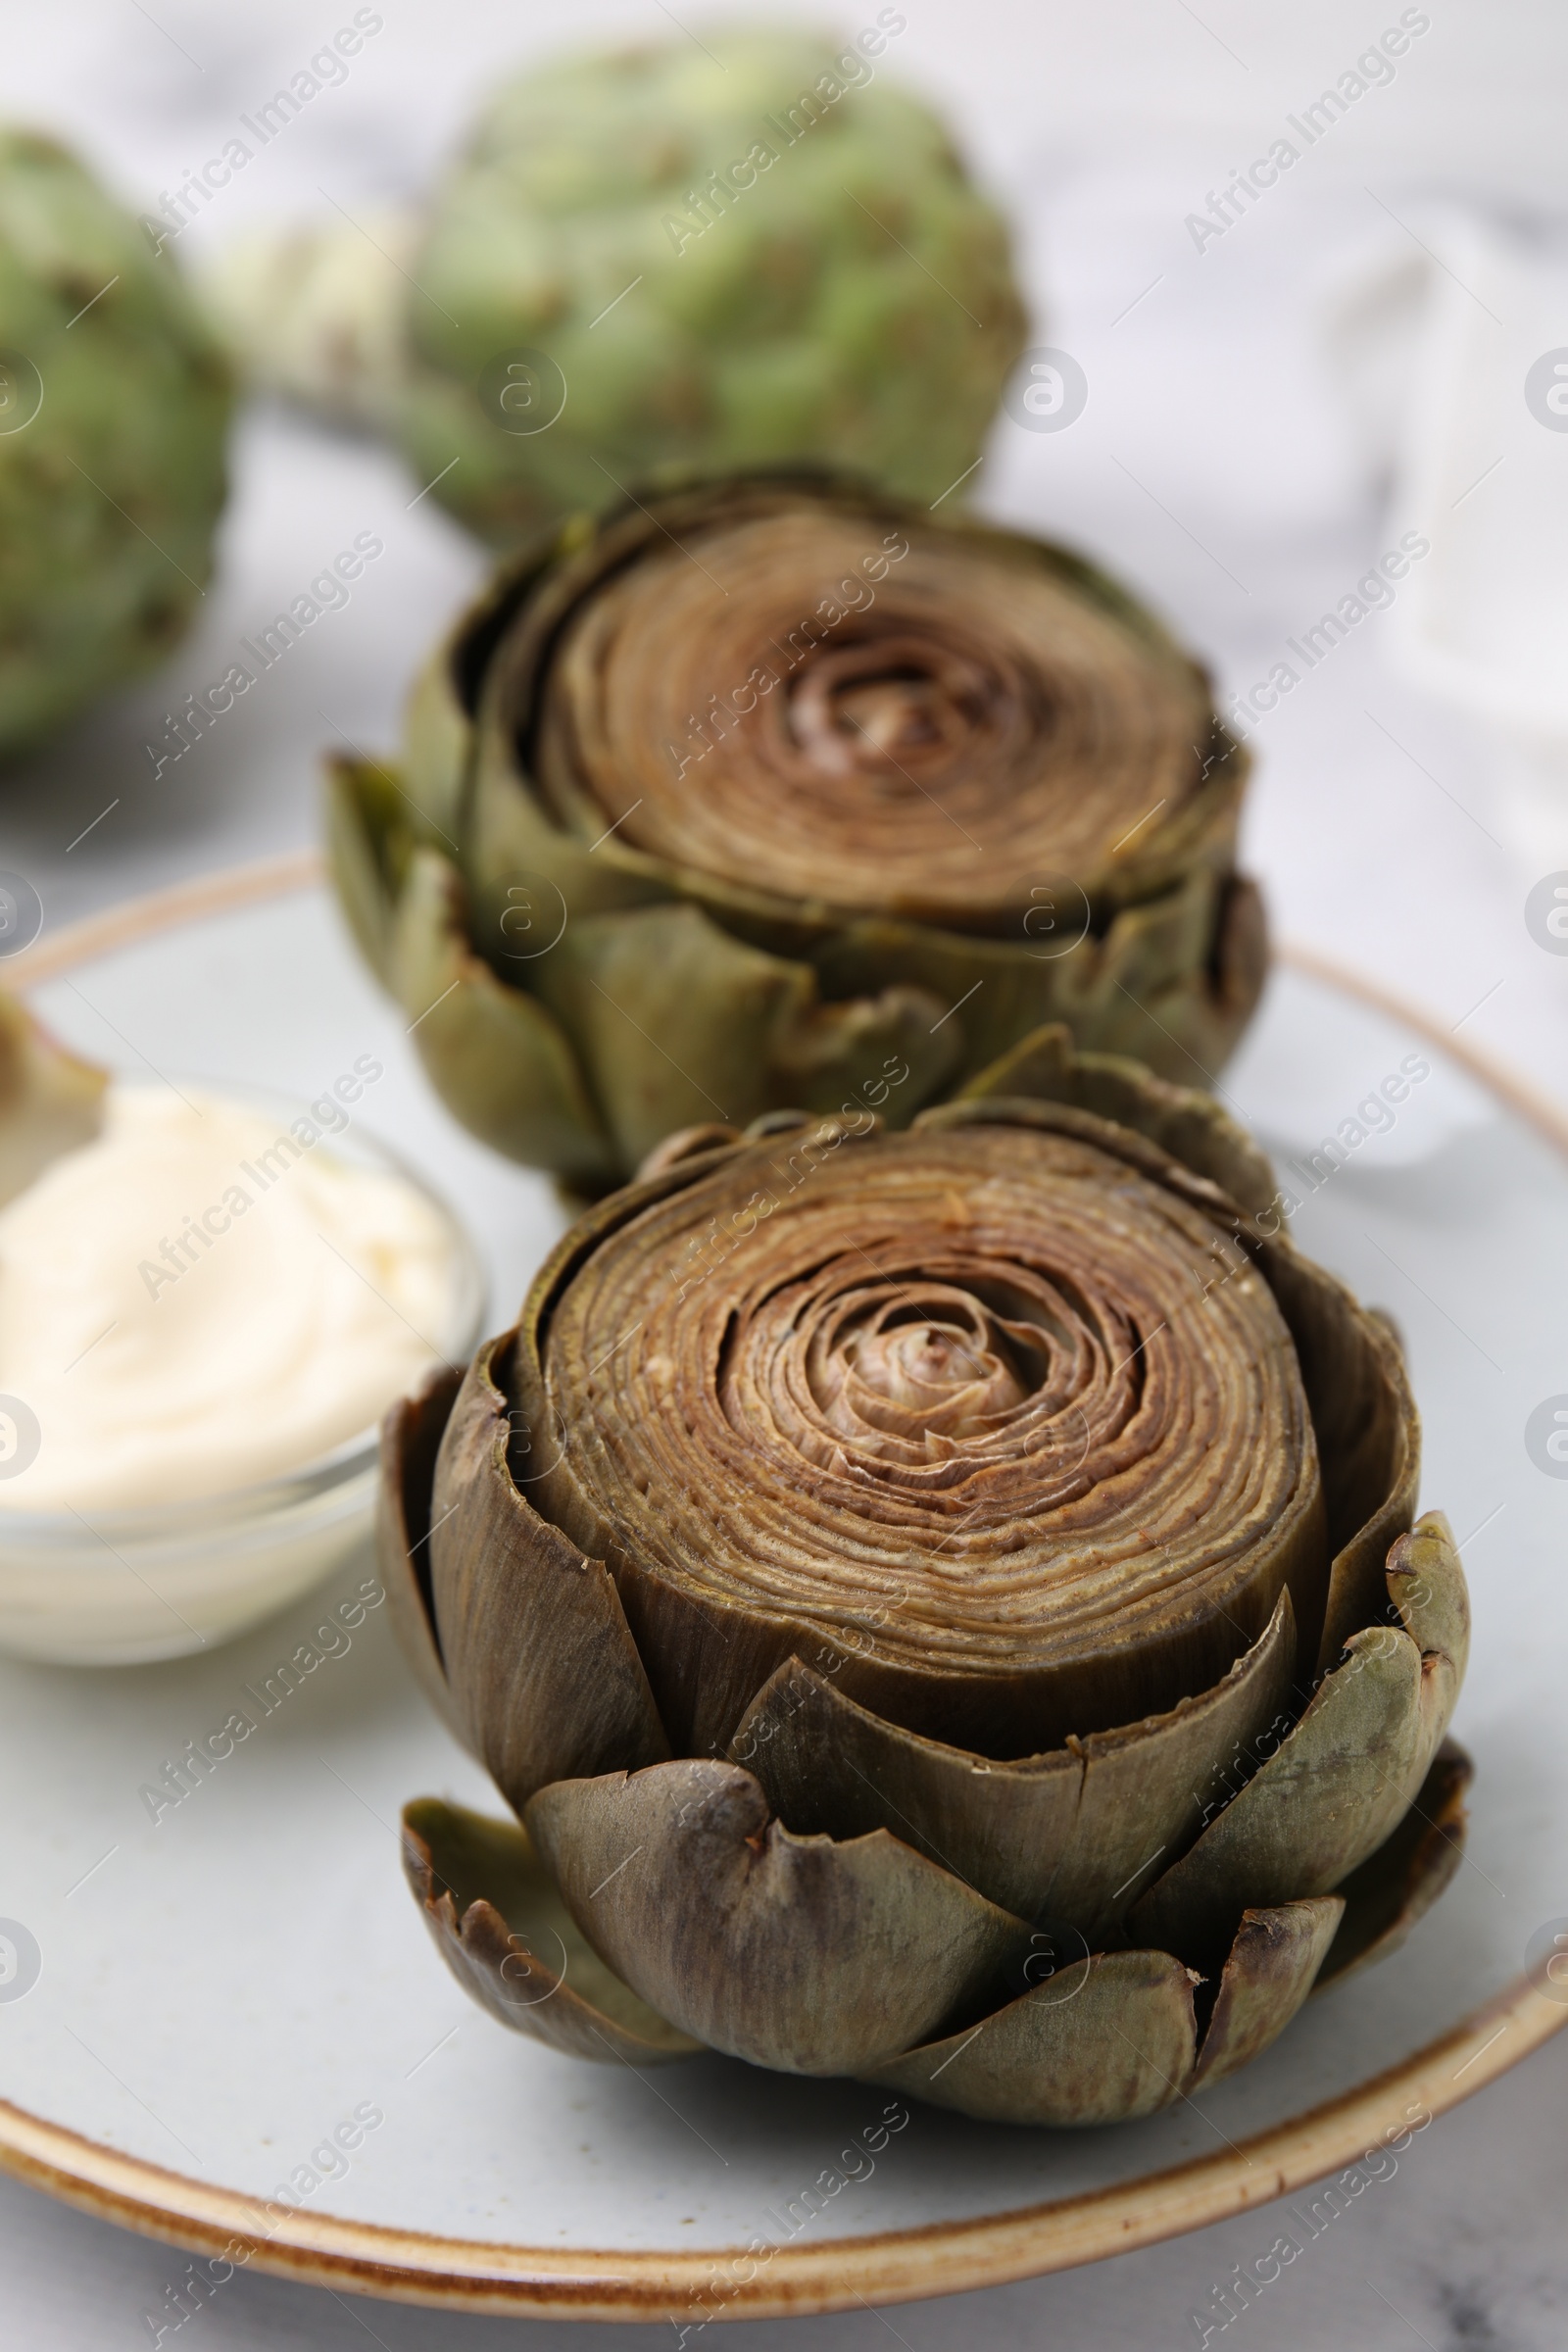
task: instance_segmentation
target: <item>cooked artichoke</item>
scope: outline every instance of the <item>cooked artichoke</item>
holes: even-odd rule
[[[869,466],[900,491],[931,501],[972,469],[1026,331],[1002,220],[970,184],[939,120],[880,77],[888,34],[874,27],[843,51],[797,31],[721,24],[661,44],[591,50],[536,68],[499,89],[419,220],[359,227],[342,220],[249,235],[212,275],[209,300],[255,379],[396,435],[435,496],[491,542],[507,547],[665,463],[737,467],[796,459]]]
[[[163,661],[181,635],[211,571],[213,533],[225,494],[224,440],[230,403],[228,369],[167,254],[157,254],[142,229],[59,143],[38,133],[0,130],[0,755],[27,746],[63,724],[93,697]]]
[[[624,1179],[664,1134],[700,1120],[741,1126],[776,1107],[827,1111],[867,1099],[902,1128],[924,1102],[967,1089],[1027,1093],[1027,1040],[1063,1018],[1083,1045],[1127,1053],[1191,1085],[1216,1071],[1254,1008],[1265,963],[1260,902],[1232,862],[1247,760],[1216,719],[1204,676],[1129,598],[1079,559],[1013,533],[941,521],[873,491],[803,477],[751,477],[655,497],[566,528],[503,575],[441,650],[413,698],[403,772],[347,760],[334,764],[330,825],[339,890],[365,953],[402,1003],[432,1082],[459,1118],[499,1149],[593,1192]]]
[[[745,1138],[671,1138],[644,1177],[589,1213],[544,1266],[514,1327],[387,1420],[381,1544],[397,1622],[427,1689],[527,1829],[422,1800],[405,1815],[408,1870],[435,1939],[460,1979],[502,2021],[579,2054],[653,2062],[703,2044],[783,2072],[854,2075],[982,2117],[1057,2126],[1140,2117],[1240,2066],[1275,2038],[1315,1984],[1393,1949],[1457,1866],[1467,1762],[1444,1738],[1467,1658],[1466,1585],[1444,1519],[1413,1524],[1419,1427],[1391,1334],[1285,1238],[1269,1166],[1213,1102],[1112,1056],[1075,1055],[1061,1031],[1037,1055],[1038,1098],[942,1105],[892,1135],[870,1118],[767,1122]]]

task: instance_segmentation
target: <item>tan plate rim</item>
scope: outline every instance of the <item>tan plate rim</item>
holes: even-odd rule
[[[1383,2137],[1441,2114],[1505,2072],[1568,2024],[1568,2008],[1521,1978],[1445,2035],[1369,2082],[1243,2142],[1133,2182],[1008,2212],[749,2256],[737,2247],[632,2253],[597,2248],[565,2250],[472,2241],[298,2212],[284,2229],[260,2232],[257,2201],[135,2158],[0,2100],[0,2167],[35,2188],[101,2218],[216,2262],[399,2301],[513,2315],[651,2323],[807,2315],[965,2291],[1079,2266],[1206,2226],[1348,2167]],[[10,960],[6,981],[30,986],[170,927],[306,888],[322,877],[321,858],[307,851],[177,884],[61,929]],[[1394,1016],[1463,1066],[1568,1159],[1568,1116],[1527,1082],[1446,1031],[1418,1007],[1311,949],[1285,944],[1277,960]]]

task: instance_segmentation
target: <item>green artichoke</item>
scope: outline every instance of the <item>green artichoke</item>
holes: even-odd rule
[[[515,1327],[388,1416],[380,1543],[396,1623],[428,1690],[527,1828],[422,1799],[405,1814],[405,1860],[428,1926],[459,1979],[501,2021],[579,2055],[651,2063],[706,2045],[782,2072],[854,2075],[977,2116],[1038,2125],[1099,2124],[1151,2113],[1264,2049],[1315,1985],[1391,1951],[1456,1868],[1468,1763],[1445,1737],[1468,1653],[1466,1584],[1443,1517],[1414,1522],[1419,1428],[1391,1331],[1289,1243],[1269,1164],[1213,1102],[1114,1056],[1075,1054],[1061,1030],[1037,1052],[1037,1097],[942,1105],[895,1135],[871,1117],[765,1120],[748,1136],[666,1144],[641,1179],[589,1212],[540,1271]]]
[[[1233,870],[1246,759],[1215,716],[1204,676],[1129,598],[1082,561],[1019,535],[940,520],[872,490],[805,476],[751,476],[649,498],[566,527],[504,573],[438,654],[412,701],[403,773],[357,761],[334,764],[330,823],[338,887],[365,953],[404,1006],[430,1077],[455,1115],[498,1149],[591,1193],[620,1181],[672,1129],[866,1101],[901,1128],[930,1100],[978,1087],[1026,1093],[1031,1033],[1064,1018],[1083,1045],[1134,1054],[1169,1076],[1197,1084],[1218,1068],[1254,1007],[1265,962],[1258,894]]]
[[[163,662],[183,631],[211,570],[213,534],[225,493],[224,441],[230,403],[228,368],[167,255],[156,253],[142,229],[60,144],[33,132],[0,131],[0,754],[27,746],[62,725],[95,695]]]
[[[592,50],[531,71],[499,90],[417,222],[330,223],[250,236],[214,275],[209,299],[257,378],[394,434],[436,497],[484,537],[505,547],[669,463],[728,469],[801,459],[867,467],[906,494],[931,501],[971,471],[1027,331],[1002,220],[970,184],[939,120],[883,79],[886,50],[906,21],[891,9],[845,50],[799,31],[718,25],[658,45]]]

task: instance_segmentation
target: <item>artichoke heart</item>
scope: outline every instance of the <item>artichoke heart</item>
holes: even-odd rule
[[[510,1830],[423,1799],[406,1817],[410,1878],[448,1963],[493,2015],[563,2047],[654,2064],[701,2044],[777,2071],[854,2075],[982,2117],[1041,2125],[1097,2124],[1147,2114],[1265,2049],[1317,1984],[1392,1951],[1448,1881],[1461,1844],[1467,1761],[1445,1738],[1468,1653],[1465,1579],[1444,1519],[1414,1520],[1419,1426],[1391,1332],[1283,1235],[1269,1165],[1212,1101],[1110,1056],[1076,1053],[1061,1030],[1034,1052],[1035,1095],[948,1103],[893,1133],[873,1117],[780,1118],[680,1138],[562,1240],[510,1331],[388,1418],[381,1539],[395,1619],[423,1683],[520,1818]],[[518,1965],[546,1937],[560,1962]]]
[[[1296,1622],[1320,1607],[1327,1541],[1315,1441],[1290,1335],[1265,1279],[1202,1211],[1079,1137],[990,1124],[889,1137],[870,1152],[842,1149],[789,1194],[788,1150],[750,1152],[606,1238],[554,1307],[541,1348],[545,1411],[572,1418],[573,1445],[538,1486],[549,1515],[579,1547],[611,1565],[667,1730],[691,1754],[723,1749],[751,1698],[792,1654],[832,1675],[831,1689],[924,1736],[1007,1758],[1165,1710],[1215,1682],[1262,1634],[1291,1587]],[[1193,1267],[1216,1273],[1221,1246],[1238,1257],[1196,1314]],[[723,1268],[710,1267],[713,1218],[721,1235],[746,1234]]]
[[[1015,534],[942,519],[847,480],[777,473],[650,492],[599,520],[572,524],[501,575],[416,689],[402,774],[344,760],[333,767],[332,831],[339,890],[367,956],[404,1004],[428,1072],[453,1111],[489,1142],[591,1194],[626,1177],[666,1134],[701,1121],[740,1126],[784,1108],[832,1113],[865,1102],[901,1129],[926,1104],[977,1090],[1027,1094],[1030,1041],[1064,1021],[1081,1047],[1133,1054],[1186,1086],[1207,1086],[1255,1007],[1265,964],[1260,902],[1233,863],[1247,760],[1216,718],[1205,676],[1132,600],[1076,557]]]

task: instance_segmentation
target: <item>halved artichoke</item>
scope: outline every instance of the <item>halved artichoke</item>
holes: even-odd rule
[[[484,1140],[591,1193],[624,1179],[664,1134],[699,1120],[739,1126],[785,1105],[829,1112],[860,1100],[903,1128],[923,1104],[969,1088],[1028,1092],[1027,1040],[1064,1019],[1082,1045],[1130,1053],[1191,1085],[1215,1072],[1255,1006],[1265,960],[1259,900],[1233,867],[1247,759],[1216,719],[1204,676],[1126,595],[1077,558],[1013,533],[941,521],[867,488],[804,476],[755,476],[668,493],[570,526],[503,575],[437,656],[412,702],[403,770],[339,760],[332,769],[331,833],[339,892],[366,954],[404,1005],[427,1070],[450,1108]]]
[[[1388,1329],[1283,1236],[1268,1163],[1212,1102],[1113,1057],[1074,1054],[1060,1030],[1037,1055],[1037,1099],[947,1104],[892,1135],[870,1116],[670,1139],[639,1181],[590,1211],[544,1266],[516,1326],[387,1419],[381,1542],[396,1622],[428,1691],[527,1826],[524,1831],[424,1799],[406,1814],[408,1869],[435,1938],[462,1981],[501,2020],[580,2054],[652,2063],[704,2044],[784,2072],[856,2075],[979,2116],[1056,2126],[1143,2116],[1261,2051],[1320,1981],[1390,1951],[1446,1884],[1458,1858],[1466,1760],[1444,1739],[1468,1653],[1466,1584],[1442,1516],[1413,1523],[1419,1427]]]

